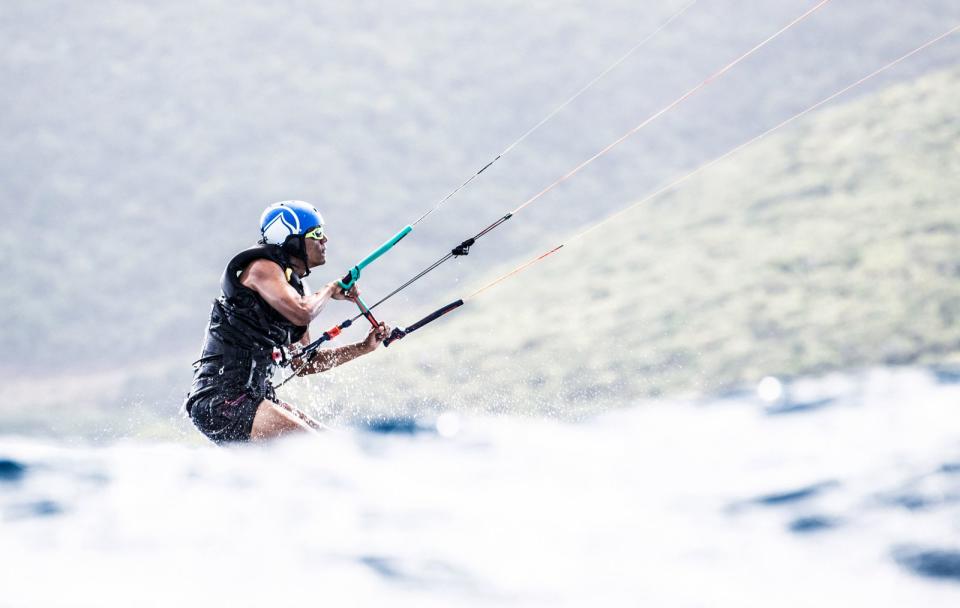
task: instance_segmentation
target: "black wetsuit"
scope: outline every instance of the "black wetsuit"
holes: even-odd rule
[[[228,263],[221,280],[221,295],[213,304],[200,359],[195,364],[195,376],[184,406],[196,426],[209,438],[217,443],[249,440],[258,405],[265,399],[275,399],[271,378],[278,364],[274,354],[306,335],[307,327],[295,325],[270,306],[260,295],[240,283],[239,276],[248,265],[258,259],[271,260],[280,266],[292,287],[303,296],[304,288],[299,277],[293,272],[286,253],[278,246],[261,245],[240,253]]]

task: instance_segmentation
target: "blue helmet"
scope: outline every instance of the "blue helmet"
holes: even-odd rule
[[[315,207],[307,202],[295,200],[288,200],[275,203],[267,207],[261,216],[260,224],[261,238],[261,243],[276,245],[284,245],[289,237],[293,236],[302,237],[315,228],[324,225],[323,217]]]

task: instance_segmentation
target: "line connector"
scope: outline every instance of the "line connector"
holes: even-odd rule
[[[475,238],[471,238],[462,242],[462,243],[451,250],[451,253],[454,257],[465,256],[469,254],[470,247],[475,244],[476,241]]]

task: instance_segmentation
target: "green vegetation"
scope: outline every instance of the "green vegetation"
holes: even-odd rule
[[[955,100],[960,93],[960,69],[935,74],[825,112],[787,129],[706,172],[677,191],[650,202],[462,308],[460,312],[382,353],[360,373],[342,370],[336,380],[317,385],[337,403],[363,405],[364,399],[350,396],[359,384],[374,404],[401,405],[419,403],[574,414],[607,402],[670,394],[721,390],[771,374],[788,376],[875,365],[894,365],[941,360],[960,349],[960,122],[955,120]],[[387,378],[398,394],[378,387],[368,376]]]

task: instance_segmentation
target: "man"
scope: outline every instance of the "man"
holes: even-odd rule
[[[185,409],[200,431],[216,443],[262,440],[321,426],[301,411],[277,400],[270,380],[279,363],[291,364],[298,375],[320,373],[374,351],[390,330],[384,324],[372,329],[363,341],[343,347],[318,351],[309,363],[296,358],[296,350],[310,343],[308,327],[330,300],[352,300],[360,296],[356,286],[344,293],[335,281],[308,296],[302,279],[314,268],[325,263],[326,236],[322,217],[315,207],[303,201],[283,201],[269,206],[261,215],[261,244],[237,255],[228,264],[221,280],[221,296],[213,304],[200,359],[195,364],[196,370],[191,390],[185,402]]]

